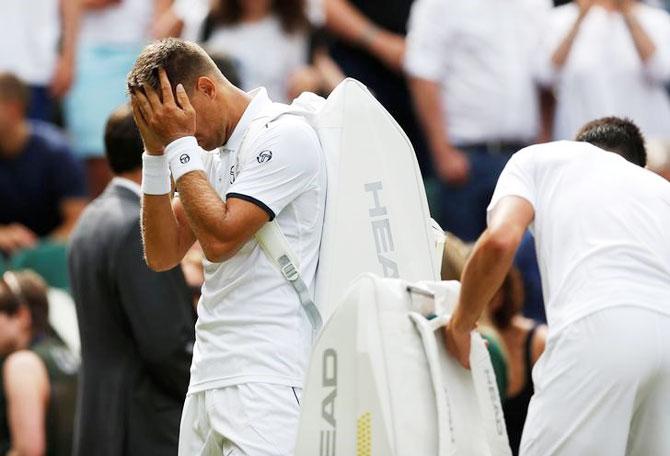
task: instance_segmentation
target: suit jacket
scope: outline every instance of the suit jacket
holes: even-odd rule
[[[160,273],[151,271],[145,264],[140,229],[140,197],[130,189],[113,181],[101,196],[91,203],[80,219],[71,239],[69,251],[69,266],[81,337],[82,363],[79,385],[77,414],[75,426],[74,455],[88,456],[151,455],[176,455],[180,416],[188,385],[194,335],[194,314],[191,295],[180,268]]]

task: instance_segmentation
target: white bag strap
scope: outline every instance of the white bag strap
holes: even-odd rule
[[[314,335],[318,334],[322,326],[322,319],[318,310],[312,299],[310,291],[301,276],[299,270],[299,265],[287,240],[276,221],[272,221],[265,224],[255,235],[256,240],[269,259],[275,264],[282,274],[295,290],[311,324]]]
[[[511,454],[500,397],[495,375],[488,350],[481,335],[474,330],[471,334],[471,350],[469,360],[479,407],[483,422],[486,437],[492,454],[506,456]]]
[[[275,264],[281,273],[296,291],[300,302],[306,313],[312,327],[314,338],[322,328],[322,319],[307,287],[299,272],[299,265],[291,247],[276,221],[267,222],[254,236],[259,245],[271,262]],[[237,157],[236,169],[240,170],[238,165],[243,162],[243,158],[248,152],[246,146],[254,141],[262,130],[262,126],[284,114],[291,114],[288,106],[281,106],[266,114],[253,120],[242,139]]]
[[[429,321],[422,315],[416,312],[410,312],[409,317],[414,323],[421,337],[424,349],[427,359],[436,400],[438,424],[437,422],[438,434],[438,456],[447,456],[455,454],[455,441],[453,433],[453,417],[448,394],[448,386],[444,380],[442,374],[435,335],[435,330],[444,325],[448,319],[444,320],[442,316]]]
[[[511,456],[511,450],[509,444],[495,375],[486,346],[481,336],[473,330],[471,337],[470,366],[478,404],[483,421],[484,431],[491,454],[498,456]],[[422,314],[411,312],[410,317],[421,335],[429,366],[437,403],[439,434],[439,456],[445,456],[456,450],[452,446],[455,442],[453,434],[452,413],[450,408],[448,395],[449,387],[444,380],[441,371],[434,331],[447,325],[451,315],[443,315],[428,321]]]

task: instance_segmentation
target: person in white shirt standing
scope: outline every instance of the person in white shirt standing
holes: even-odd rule
[[[418,0],[413,6],[408,29],[405,69],[409,76],[415,104],[431,150],[436,173],[443,184],[441,226],[463,239],[471,242],[484,230],[486,202],[490,199],[497,178],[508,158],[516,150],[538,139],[540,132],[539,97],[532,70],[536,43],[540,40],[542,18],[551,5],[545,0],[517,0],[501,2],[490,0]]]
[[[579,127],[588,120],[605,116],[624,116],[632,119],[647,137],[670,137],[670,99],[664,85],[670,82],[670,15],[665,11],[634,0],[579,0],[555,9],[551,12],[542,42],[537,72],[540,83],[554,89],[557,101],[553,135],[556,140],[573,138]]]
[[[150,45],[142,52],[128,78],[135,117],[145,143],[143,191],[143,223],[146,258],[153,270],[169,269],[178,263],[197,238],[205,254],[205,281],[200,299],[190,386],[182,418],[179,454],[264,455],[292,455],[297,430],[301,389],[312,341],[312,327],[295,291],[261,249],[253,236],[266,222],[276,220],[298,257],[301,275],[312,293],[324,214],[326,182],[325,165],[317,135],[303,118],[289,114],[269,121],[282,105],[272,103],[263,87],[247,94],[229,83],[199,46],[170,38]],[[170,198],[170,171],[180,198]]]
[[[606,117],[587,124],[578,135],[579,142],[563,141],[528,147],[513,156],[502,173],[488,209],[489,222],[463,272],[460,299],[446,332],[447,349],[467,368],[471,332],[483,308],[502,283],[527,226],[535,235],[549,326],[547,347],[533,370],[534,392],[522,438],[521,456],[582,455],[651,455],[670,454],[670,343],[670,230],[670,183],[643,168],[647,157],[639,129],[630,121]]]

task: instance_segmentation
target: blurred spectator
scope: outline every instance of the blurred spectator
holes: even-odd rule
[[[303,0],[220,0],[215,3],[208,18],[211,26],[204,44],[209,53],[226,55],[237,64],[242,89],[248,91],[261,86],[265,87],[272,99],[281,102],[289,101],[289,82],[294,74],[308,64],[309,50],[309,25]]]
[[[510,154],[540,137],[539,97],[531,69],[535,51],[534,47],[541,35],[541,22],[549,5],[543,0],[516,0],[505,2],[486,0],[474,2],[467,0],[417,0],[410,20],[405,68],[409,74],[416,107],[430,145],[436,174],[443,181],[442,202],[442,226],[466,241],[472,241],[486,228],[485,210],[499,176]]]
[[[415,117],[406,81],[402,73],[402,63],[405,50],[405,40],[406,26],[411,6],[414,0],[323,0],[324,4],[327,29],[334,35],[334,41],[331,46],[331,56],[345,75],[357,79],[366,85],[400,125],[408,136],[415,150],[423,176],[427,178],[432,175],[432,169],[421,130]]]
[[[104,156],[103,135],[106,119],[115,108],[126,101],[125,78],[136,58],[148,39],[153,19],[168,6],[170,0],[80,0],[84,8],[81,23],[77,52],[75,82],[65,104],[66,123],[73,139],[75,153],[86,161],[90,196],[97,196],[111,179],[111,172]]]
[[[54,116],[54,100],[63,96],[68,91],[73,80],[76,36],[79,16],[79,0],[3,0],[0,18],[0,72],[12,72],[29,84],[31,95],[27,114],[29,118],[46,121],[52,120]]]
[[[38,121],[29,122],[25,117],[30,95],[29,89],[16,77],[7,73],[0,73],[0,193],[3,199],[0,205],[0,251],[9,254],[35,245],[41,237],[49,237],[62,241],[68,236],[86,203],[83,172],[80,165],[72,154],[65,138],[54,126]]]
[[[72,289],[76,304],[81,339],[82,367],[75,436],[74,455],[88,456],[147,455],[175,455],[177,451],[180,416],[188,385],[194,335],[194,313],[190,291],[179,268],[160,273],[151,271],[144,262],[140,225],[142,141],[133,121],[129,107],[124,106],[112,114],[107,124],[105,138],[107,158],[116,175],[103,194],[86,209],[73,235],[69,255]]]
[[[0,455],[42,455],[67,456],[71,455],[72,434],[76,394],[76,375],[78,363],[63,343],[52,334],[47,321],[49,311],[45,284],[40,277],[29,271],[4,273],[0,282],[0,364],[2,368],[0,387]]]
[[[670,99],[663,85],[670,81],[670,17],[667,12],[632,0],[579,0],[555,9],[551,12],[544,36],[538,72],[542,83],[554,88],[557,100],[554,133],[556,139],[571,139],[582,124],[592,119],[611,115],[631,118],[647,136],[670,137]]]
[[[646,142],[647,156],[647,168],[665,178],[665,179],[670,181],[670,140],[651,139]]]
[[[518,455],[521,438],[529,403],[534,391],[532,379],[532,368],[544,351],[547,327],[536,321],[523,317],[521,311],[524,306],[524,285],[521,275],[518,270],[512,268],[506,277],[501,288],[489,304],[486,313],[486,319],[496,330],[500,336],[506,357],[507,373],[507,389],[504,396],[503,409],[511,448],[514,455]]]

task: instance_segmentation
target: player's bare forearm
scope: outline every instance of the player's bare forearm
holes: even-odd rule
[[[518,197],[506,197],[499,203],[489,226],[476,243],[472,254],[465,266],[461,280],[462,286],[459,298],[459,302],[452,319],[452,325],[455,330],[461,332],[469,332],[474,328],[485,307],[491,300],[502,284],[511,266],[517,249],[527,228],[534,216],[533,207],[525,200]]]
[[[173,203],[169,194],[163,195],[150,195],[144,194],[142,200],[142,215],[141,220],[145,259],[150,268],[157,271],[163,271],[171,269],[179,263],[193,243],[195,239],[191,230],[185,220],[180,221],[178,215],[173,207]]]
[[[180,178],[177,185],[188,221],[208,260],[215,262],[225,261],[234,255],[269,219],[268,214],[254,204],[244,200],[234,198],[224,202],[201,171],[188,173]]]

